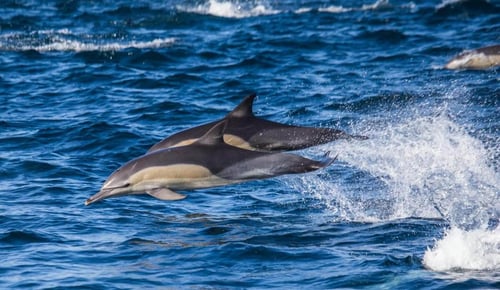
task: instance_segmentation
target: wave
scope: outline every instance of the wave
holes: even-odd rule
[[[486,0],[444,0],[435,7],[436,14],[442,16],[452,16],[461,15],[469,17],[476,14],[496,14],[500,12],[500,9],[495,5]]]
[[[33,50],[39,52],[59,52],[72,51],[76,52],[97,51],[119,51],[132,48],[140,49],[151,48],[158,48],[171,46],[176,40],[175,38],[157,38],[150,40],[142,41],[121,39],[118,41],[103,41],[99,35],[81,35],[75,34],[67,29],[61,29],[59,30],[44,30],[27,33],[12,33],[0,36],[0,51],[28,51]]]
[[[323,7],[300,7],[296,8],[284,7],[272,7],[268,1],[247,1],[209,0],[202,4],[194,5],[196,6],[182,5],[177,6],[178,11],[228,18],[244,18],[269,15],[292,12],[297,14],[308,13],[312,11],[316,11],[326,13],[343,13],[355,11],[381,10],[390,9],[396,7],[391,4],[389,0],[377,0],[371,4],[367,4],[357,7],[345,7],[341,5],[334,5]],[[415,3],[410,2],[409,4],[405,4],[400,8],[410,8],[412,11],[416,9]]]

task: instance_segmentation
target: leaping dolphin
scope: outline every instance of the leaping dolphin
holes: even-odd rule
[[[493,45],[472,50],[468,50],[464,51],[449,61],[445,66],[445,68],[450,69],[486,69],[497,66],[500,66],[500,45]]]
[[[327,143],[337,139],[347,139],[351,138],[362,139],[367,139],[367,137],[350,135],[340,130],[328,128],[302,127],[283,124],[257,118],[253,113],[252,107],[256,94],[251,94],[244,99],[235,109],[226,115],[223,119],[208,123],[179,132],[164,139],[150,148],[147,153],[158,150],[190,144],[194,142],[203,135],[216,124],[225,120],[227,124],[224,134],[224,141],[231,145],[250,150],[271,151],[286,151],[302,149],[316,145]]]
[[[222,121],[211,128],[207,133],[192,144],[155,151],[130,161],[118,169],[107,179],[99,192],[86,200],[85,205],[107,198],[133,194],[147,193],[152,196],[162,200],[178,200],[186,197],[172,190],[207,188],[273,177],[281,175],[310,172],[330,165],[335,159],[328,157],[321,161],[312,160],[294,154],[251,151],[232,146],[224,142],[224,129],[227,121]]]

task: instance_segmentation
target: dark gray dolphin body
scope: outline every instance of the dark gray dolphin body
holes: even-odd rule
[[[472,50],[467,50],[461,53],[449,61],[445,66],[445,68],[450,69],[486,69],[497,66],[500,66],[500,45],[493,45]]]
[[[186,197],[171,190],[193,189],[213,187],[259,179],[263,179],[286,174],[303,173],[316,170],[332,163],[335,160],[329,157],[322,161],[311,160],[294,154],[251,151],[232,146],[225,143],[223,137],[225,121],[217,124],[202,137],[192,144],[155,151],[130,161],[114,172],[106,181],[99,192],[85,201],[87,205],[102,199],[131,194],[139,194],[146,193],[163,200],[177,200]]]
[[[224,134],[224,138],[225,142],[231,145],[250,150],[273,151],[283,151],[296,150],[330,142],[334,140],[351,138],[366,139],[364,136],[356,136],[350,135],[340,130],[325,128],[304,127],[281,124],[255,117],[252,108],[253,102],[256,96],[254,93],[247,97],[232,111],[222,119],[179,132],[164,139],[150,148],[147,152],[152,152],[157,150],[190,144],[205,134],[211,128],[216,124],[222,121],[226,121],[227,125]]]

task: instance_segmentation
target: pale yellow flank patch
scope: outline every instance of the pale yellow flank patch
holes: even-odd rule
[[[136,173],[129,178],[129,182],[137,189],[146,189],[150,188],[163,187],[175,189],[187,189],[204,188],[229,184],[237,182],[237,181],[223,179],[218,177],[213,174],[206,168],[202,166],[190,164],[177,164],[175,165],[150,167],[142,170]]]
[[[251,146],[248,142],[241,138],[235,135],[229,134],[224,134],[224,142],[230,145],[241,148],[241,149],[252,150],[257,150]]]
[[[184,146],[189,145],[193,143],[199,139],[194,138],[192,139],[190,139],[184,140],[176,144],[173,144],[175,145],[168,147],[170,148]]]

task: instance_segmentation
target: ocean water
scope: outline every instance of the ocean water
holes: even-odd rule
[[[367,1],[232,1],[228,0],[190,1],[115,0],[73,1],[2,0],[0,4],[0,250],[0,289],[336,289],[500,289],[500,69],[450,71],[442,68],[449,59],[464,50],[500,43],[500,2],[476,0]],[[176,131],[220,118],[250,93],[256,91],[255,114],[263,118],[289,124],[337,128],[370,137],[364,141],[338,141],[296,152],[311,158],[319,158],[328,151],[339,156],[336,162],[323,170],[301,175],[292,175],[223,187],[181,192],[189,197],[177,202],[160,201],[146,195],[126,196],[84,206],[84,201],[98,190],[109,174],[122,164],[145,153],[150,146]]]

